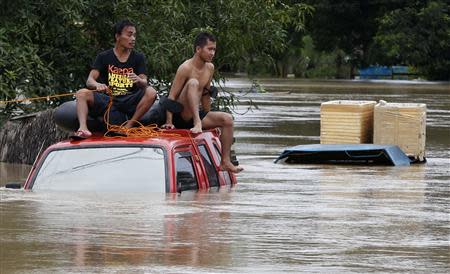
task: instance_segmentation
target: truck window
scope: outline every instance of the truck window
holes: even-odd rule
[[[198,190],[198,184],[193,165],[192,156],[190,152],[177,152],[175,155],[176,183],[177,181],[177,191],[180,192],[188,190]]]
[[[227,185],[231,185],[231,181],[232,183],[229,173],[226,171],[220,171],[223,175],[225,179],[225,181]],[[220,163],[221,160],[221,153],[219,149],[215,143],[214,146],[217,158],[218,158]]]
[[[205,145],[199,145],[198,147],[200,152],[203,163],[208,177],[209,185],[211,187],[215,187],[220,185],[216,168],[213,163],[210,155],[207,150]]]

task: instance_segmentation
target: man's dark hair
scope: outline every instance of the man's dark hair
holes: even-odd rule
[[[125,27],[126,27],[130,26],[135,27],[135,24],[129,20],[127,19],[120,21],[115,24],[113,30],[114,28],[114,38],[115,40],[115,35],[118,34],[120,35]]]
[[[194,41],[194,53],[196,50],[197,46],[202,48],[203,47],[208,43],[208,40],[212,42],[216,42],[216,40],[215,36],[207,32],[200,32],[196,37]]]

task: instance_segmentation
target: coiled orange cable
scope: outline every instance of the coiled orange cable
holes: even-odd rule
[[[113,125],[109,123],[109,118],[110,110],[112,106],[113,102],[113,96],[110,89],[108,87],[107,93],[109,96],[109,101],[108,106],[104,115],[104,121],[106,125],[107,129],[104,135],[106,137],[111,137],[111,135],[117,135],[111,138],[127,138],[125,137],[134,138],[145,138],[167,136],[181,136],[175,133],[170,133],[163,129],[159,128],[157,124],[152,124],[145,126],[137,120],[132,120],[140,126],[136,127],[128,128],[124,125],[129,121],[126,121],[120,125]]]

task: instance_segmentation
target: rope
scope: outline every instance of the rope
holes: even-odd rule
[[[26,101],[30,101],[39,100],[45,99],[48,100],[52,98],[62,97],[69,96],[73,96],[76,94],[72,93],[66,93],[64,94],[50,95],[46,96],[36,97],[19,99],[9,100],[0,100],[0,104],[14,103],[18,103]]]
[[[140,125],[138,127],[128,128],[124,125],[129,121],[127,121],[120,125],[113,125],[109,123],[109,116],[111,107],[113,103],[113,97],[110,89],[108,87],[107,93],[109,96],[109,101],[107,109],[104,115],[104,121],[107,127],[107,132],[103,135],[106,137],[111,137],[111,135],[117,135],[111,138],[128,138],[126,137],[135,138],[146,138],[153,137],[170,136],[174,137],[181,136],[180,134],[170,133],[163,129],[159,128],[157,124],[152,124],[145,126],[138,121],[134,120],[135,124],[136,123]],[[45,96],[10,100],[6,100],[0,101],[0,104],[13,103],[18,103],[26,101],[32,101],[45,99],[48,100],[52,98],[62,97],[69,96],[75,96],[75,93],[64,93],[66,94],[61,94]]]

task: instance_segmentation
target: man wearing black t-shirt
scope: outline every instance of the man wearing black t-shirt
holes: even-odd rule
[[[92,134],[87,127],[86,121],[88,114],[95,117],[103,115],[107,109],[109,101],[109,92],[113,97],[113,103],[110,110],[108,123],[116,125],[119,125],[125,122],[125,127],[129,128],[133,126],[135,121],[139,120],[152,105],[156,98],[156,92],[153,88],[148,86],[145,59],[144,55],[134,50],[136,35],[136,27],[130,20],[124,20],[119,22],[114,26],[115,44],[114,48],[105,51],[98,54],[93,64],[86,83],[87,88],[77,91],[76,96],[77,113],[80,126],[74,137],[83,138],[89,138]]]

